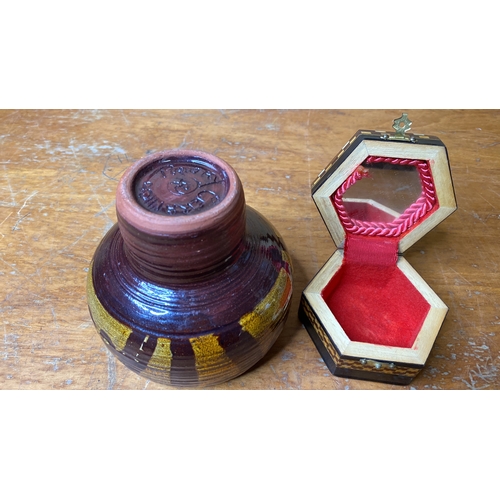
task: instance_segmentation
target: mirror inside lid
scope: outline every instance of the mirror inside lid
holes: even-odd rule
[[[312,187],[313,198],[337,246],[343,247],[347,234],[371,237],[385,237],[398,240],[398,252],[403,252],[455,210],[456,204],[446,147],[438,137],[408,133],[411,123],[405,113],[394,122],[395,133],[366,130],[358,131],[316,179]]]

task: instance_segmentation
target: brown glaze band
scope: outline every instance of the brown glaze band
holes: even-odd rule
[[[232,167],[220,158],[208,153],[192,150],[171,150],[156,153],[137,161],[123,175],[117,188],[116,207],[118,222],[128,257],[138,273],[148,279],[161,283],[167,281],[172,283],[179,278],[193,277],[212,272],[236,255],[242,244],[245,233],[245,200],[241,182]],[[224,188],[220,193],[217,203],[201,210],[192,210],[184,215],[177,213],[173,216],[163,212],[149,210],[138,202],[136,181],[152,165],[167,160],[173,165],[177,161],[182,165],[194,161],[200,161],[213,166],[213,170],[224,177]]]

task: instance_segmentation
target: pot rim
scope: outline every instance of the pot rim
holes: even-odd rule
[[[220,224],[222,220],[233,212],[237,207],[243,194],[241,182],[233,168],[225,161],[213,154],[198,150],[180,149],[176,150],[165,150],[154,153],[139,159],[126,170],[119,182],[116,194],[116,213],[129,224],[144,233],[155,235],[180,235],[188,233],[199,232]],[[152,212],[143,207],[136,199],[134,192],[134,183],[138,173],[152,163],[170,157],[199,158],[221,170],[226,174],[228,182],[227,192],[222,200],[215,205],[200,212],[172,216]]]

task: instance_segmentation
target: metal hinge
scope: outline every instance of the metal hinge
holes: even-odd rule
[[[388,369],[392,370],[396,368],[396,365],[393,363],[388,363],[362,358],[364,359],[360,359],[360,364],[368,366],[374,368],[377,370]]]

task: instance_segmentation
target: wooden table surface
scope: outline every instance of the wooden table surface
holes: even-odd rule
[[[199,149],[216,154],[236,168],[244,186],[247,203],[272,221],[286,242],[294,263],[294,299],[286,328],[265,358],[247,373],[215,389],[500,389],[499,235],[500,218],[500,112],[491,110],[340,110],[229,110],[152,110],[0,110],[0,274],[1,286],[0,389],[169,389],[132,373],[107,352],[89,317],[85,293],[86,272],[98,242],[116,221],[114,199],[118,178],[133,161],[157,150],[182,148]],[[310,184],[358,128],[388,130],[402,111],[408,112],[415,133],[437,135],[447,145],[459,209],[404,254],[408,261],[450,308],[424,369],[410,386],[404,387],[332,377],[297,316],[301,291],[336,249],[310,196]]]

